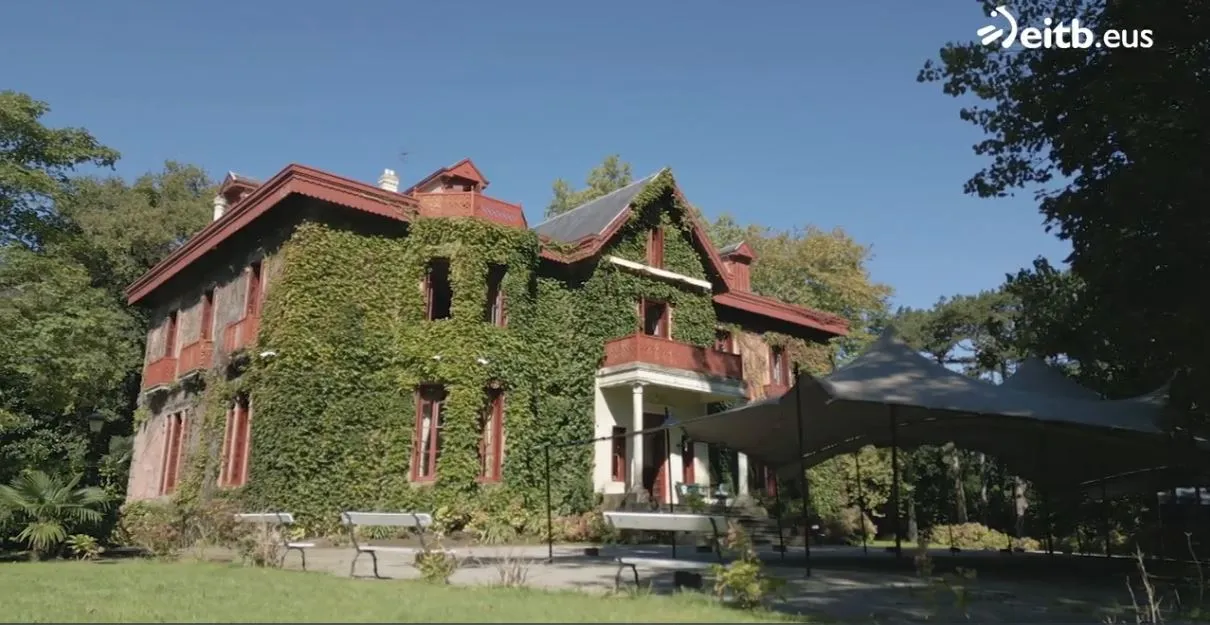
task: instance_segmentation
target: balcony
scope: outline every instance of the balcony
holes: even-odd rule
[[[163,357],[147,365],[144,371],[142,382],[142,388],[145,390],[156,388],[169,386],[175,382],[177,371],[177,359],[170,357]]]
[[[178,359],[177,373],[178,377],[209,368],[213,364],[214,348],[213,340],[203,339],[181,348]]]
[[[790,387],[783,383],[771,383],[764,385],[764,389],[765,397],[770,398],[774,398],[782,396],[788,391]]]
[[[475,217],[512,227],[526,228],[526,223],[521,206],[509,203],[474,192],[437,192],[417,195],[421,214],[430,217]]]
[[[742,361],[740,356],[644,334],[636,334],[608,342],[605,346],[604,368],[639,363],[674,369],[684,370],[716,377],[741,380],[743,376]]]
[[[229,325],[224,329],[223,338],[223,348],[225,352],[232,353],[255,343],[259,327],[259,316],[247,316],[240,320]]]

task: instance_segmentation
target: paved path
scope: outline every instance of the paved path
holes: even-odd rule
[[[770,560],[770,572],[789,581],[777,609],[789,612],[802,612],[853,622],[965,621],[953,592],[944,588],[929,589],[914,574],[816,566],[808,579],[800,566],[784,566],[777,555],[765,554]],[[710,592],[709,556],[681,548],[675,561],[668,547],[648,546],[639,547],[617,546],[602,547],[600,557],[583,556],[583,547],[557,546],[553,562],[547,563],[545,545],[505,547],[465,547],[457,549],[460,565],[451,581],[456,584],[483,585],[499,584],[506,570],[523,570],[527,586],[604,593],[613,592],[616,569],[612,558],[618,555],[641,556],[651,560],[639,566],[640,579],[655,592],[672,592],[673,571],[684,570],[706,573],[706,592]],[[1101,623],[1114,605],[1130,605],[1124,578],[1115,576],[1096,583],[1085,580],[1016,581],[1000,578],[981,578],[972,583],[967,611],[972,621],[995,622]],[[307,569],[348,576],[353,551],[349,547],[309,549]],[[407,579],[420,577],[410,565],[412,555],[398,552],[380,555],[380,573],[387,578]],[[357,577],[370,577],[372,568],[368,555],[357,561]],[[297,554],[291,553],[286,568],[299,569]],[[825,560],[826,550],[812,554]],[[1133,622],[1133,615],[1125,614],[1125,621]]]

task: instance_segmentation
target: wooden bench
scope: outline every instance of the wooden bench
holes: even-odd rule
[[[295,521],[293,514],[288,512],[265,512],[261,513],[241,513],[235,514],[236,521],[246,523],[256,523],[261,526],[264,537],[267,541],[270,531],[270,526],[284,528],[293,525]],[[292,541],[282,531],[281,540],[284,549],[277,566],[282,567],[289,552],[293,550],[299,552],[303,570],[306,571],[306,562],[305,549],[316,547],[314,543]]]
[[[721,535],[727,528],[727,521],[725,516],[684,513],[658,513],[607,511],[603,515],[607,523],[616,529],[669,532],[675,537],[675,532],[684,532],[705,534],[709,536],[720,564],[722,560]],[[620,588],[622,572],[628,567],[631,569],[636,587],[640,584],[636,564],[650,560],[645,558],[633,558],[619,557],[614,559],[619,565],[615,577],[615,588]]]
[[[346,511],[341,514],[342,524],[348,528],[355,552],[350,568],[350,577],[354,577],[356,562],[362,554],[368,554],[372,557],[374,577],[380,579],[377,554],[386,552],[401,553],[416,553],[414,548],[377,545],[358,540],[357,527],[395,527],[408,528],[414,531],[419,539],[421,553],[430,551],[425,542],[425,532],[433,523],[432,517],[429,513],[407,512],[394,513],[382,512],[360,512]],[[452,555],[454,552],[450,550],[442,550],[446,554]]]

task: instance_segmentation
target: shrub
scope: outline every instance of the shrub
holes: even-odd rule
[[[877,534],[877,528],[869,516],[861,513],[856,506],[840,509],[837,515],[822,518],[820,524],[825,539],[834,543],[860,543],[862,539],[862,531],[861,522],[865,523],[865,537],[871,541]]]
[[[29,546],[31,557],[35,559],[58,554],[72,529],[100,523],[103,519],[102,512],[109,506],[110,496],[103,489],[92,487],[77,487],[83,475],[67,478],[49,475],[41,471],[32,470],[23,472],[8,485],[0,485],[0,516],[7,516],[23,529],[13,538]]]
[[[434,546],[416,553],[414,560],[414,566],[420,572],[423,579],[431,583],[448,584],[450,579],[459,566],[455,553],[445,550],[439,538]]]
[[[66,543],[68,548],[73,555],[81,560],[97,560],[104,551],[104,549],[95,537],[85,534],[75,534],[68,537]]]
[[[738,524],[730,523],[725,540],[725,547],[738,555],[738,559],[727,565],[712,565],[712,570],[715,575],[714,591],[719,598],[724,600],[729,596],[738,607],[753,608],[760,606],[767,597],[776,592],[785,584],[784,580],[766,574],[763,566],[752,545],[751,541],[744,530]]]
[[[942,546],[951,546],[971,550],[997,550],[1009,547],[1010,537],[1006,534],[977,523],[964,523],[966,524],[944,525],[934,526],[921,536],[922,541]],[[1023,548],[1027,550],[1036,550],[1040,548],[1040,543],[1035,538],[1012,538],[1012,546]]]
[[[183,523],[175,504],[147,501],[136,501],[124,505],[120,511],[120,518],[113,541],[117,543],[137,547],[158,558],[175,558],[185,546]]]

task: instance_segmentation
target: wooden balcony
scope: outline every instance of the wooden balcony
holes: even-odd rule
[[[606,342],[603,367],[611,367],[628,364],[639,363],[689,371],[724,378],[743,380],[742,360],[740,356],[644,334],[636,334]]]
[[[259,327],[259,316],[248,316],[227,326],[224,330],[223,337],[223,350],[228,353],[234,352],[251,345],[255,343]]]
[[[183,347],[180,351],[178,358],[177,376],[179,377],[211,367],[213,363],[214,349],[213,340],[203,339]]]
[[[163,357],[147,365],[142,378],[142,388],[146,390],[159,387],[165,387],[171,385],[176,380],[177,368],[177,359],[170,357]]]
[[[765,397],[770,398],[774,398],[782,396],[791,388],[787,384],[771,383],[764,385],[764,389]]]
[[[525,228],[526,223],[521,206],[509,203],[475,192],[447,192],[426,193],[417,195],[421,214],[430,217],[476,217],[504,225]]]

